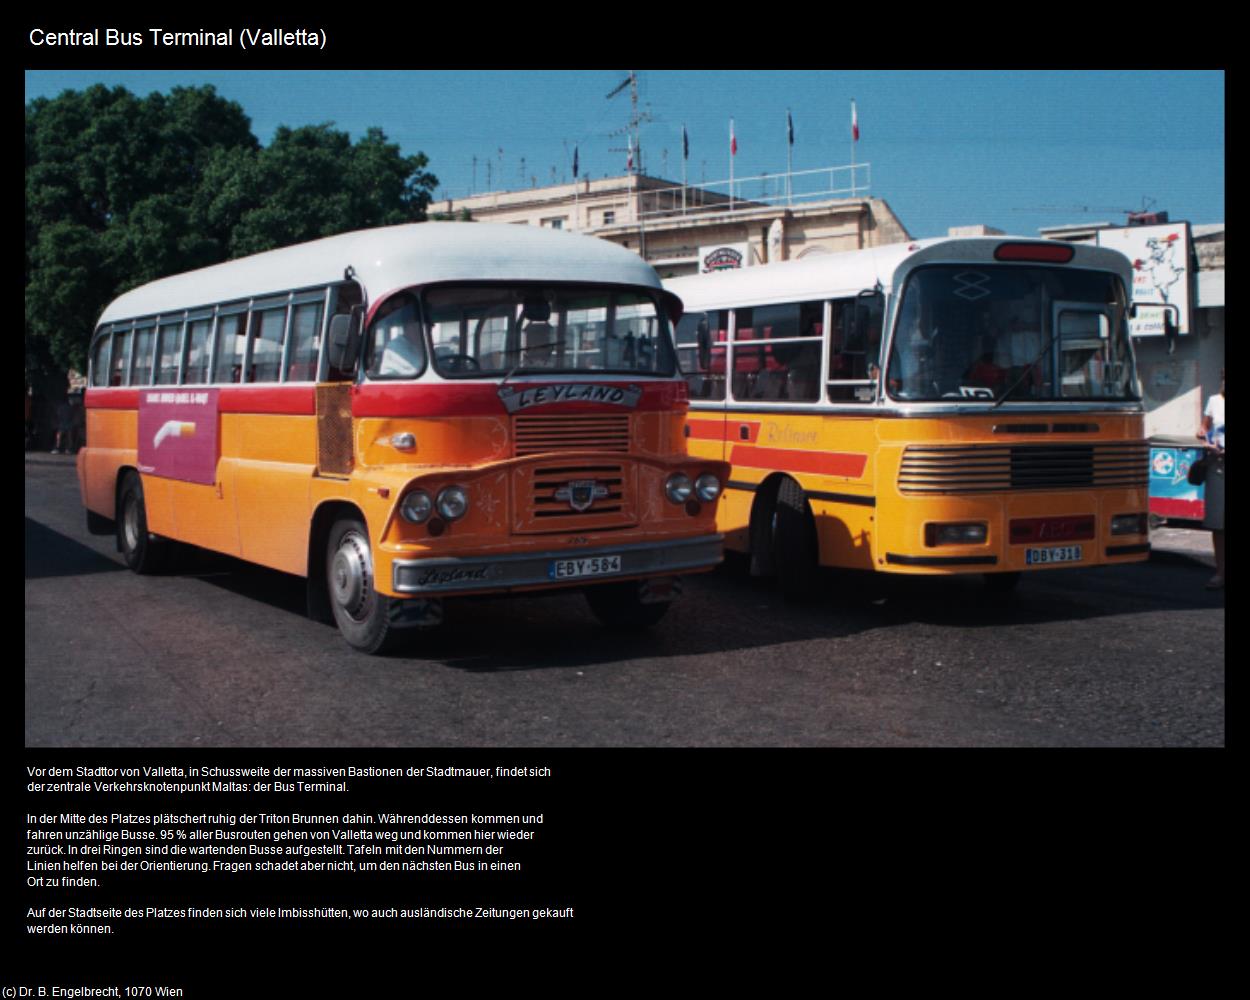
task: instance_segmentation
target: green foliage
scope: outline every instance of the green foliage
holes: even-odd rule
[[[212,87],[184,88],[140,98],[123,89],[97,86],[27,103],[25,127],[25,196],[26,364],[28,375],[85,367],[87,346],[96,320],[106,303],[123,291],[157,278],[264,250],[360,228],[423,220],[436,183],[424,154],[406,156],[375,127],[355,142],[330,124],[278,129],[270,145],[261,148],[241,107],[218,96]]]

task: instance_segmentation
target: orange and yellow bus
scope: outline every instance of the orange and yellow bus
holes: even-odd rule
[[[668,280],[665,287],[680,296],[686,309],[677,331],[678,351],[693,397],[687,431],[692,454],[733,464],[717,519],[728,549],[750,554],[753,573],[776,575],[784,591],[798,595],[810,590],[818,566],[907,574],[984,573],[991,589],[1012,588],[1026,571],[1135,562],[1148,556],[1148,446],[1129,333],[1131,274],[1128,259],[1111,250],[1042,240],[1005,237],[928,240]]]
[[[689,458],[683,433],[689,394],[677,367],[669,323],[681,308],[650,267],[629,251],[590,237],[517,226],[425,223],[348,233],[156,281],[119,296],[102,314],[90,348],[86,446],[78,455],[79,481],[91,531],[114,534],[127,564],[141,574],[161,569],[175,543],[188,543],[308,578],[309,612],[336,623],[352,647],[376,653],[417,626],[441,622],[444,596],[584,586],[592,611],[610,625],[646,625],[658,621],[679,589],[678,575],[711,568],[722,559],[714,512],[729,467],[718,460]]]

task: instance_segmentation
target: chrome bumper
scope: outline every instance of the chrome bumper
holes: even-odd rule
[[[723,535],[716,534],[693,539],[588,548],[569,548],[516,555],[408,560],[396,559],[392,565],[393,591],[403,594],[439,594],[470,591],[487,592],[538,586],[582,586],[633,577],[663,575],[710,569],[719,564],[723,557]],[[621,571],[616,573],[555,580],[553,567],[557,560],[594,558],[601,556],[621,556]]]

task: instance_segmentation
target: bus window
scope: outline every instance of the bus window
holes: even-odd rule
[[[182,320],[172,323],[162,323],[159,328],[157,351],[158,362],[156,377],[156,384],[176,384],[178,377],[178,367],[181,354],[181,336],[183,327]]]
[[[209,372],[210,335],[213,321],[209,318],[195,319],[188,324],[187,347],[184,384],[202,384],[208,382]]]
[[[387,379],[409,379],[417,377],[424,371],[426,362],[424,341],[415,298],[407,293],[392,298],[381,306],[370,327],[367,338],[366,372],[370,378]],[[441,345],[436,339],[436,351],[441,348],[449,352],[448,356],[459,355],[459,340],[451,337],[463,324],[438,324],[443,338]]]
[[[809,301],[756,307],[736,310],[735,349],[733,388],[734,397],[741,400],[814,402],[819,398],[819,378],[823,321],[823,302]]]
[[[725,365],[728,324],[728,311],[718,311],[689,313],[683,316],[677,327],[677,336],[679,360],[688,382],[691,398],[721,400],[725,399]]]
[[[109,386],[121,386],[126,385],[130,358],[129,350],[130,342],[130,330],[126,329],[114,332],[114,343],[111,358],[109,382]]]
[[[251,313],[251,364],[249,382],[275,382],[280,381],[283,343],[286,323],[286,306],[256,310]]]
[[[322,302],[305,302],[295,306],[292,314],[291,333],[290,367],[287,381],[316,381],[318,376],[318,365],[321,336]]]
[[[108,359],[110,340],[110,336],[105,333],[97,337],[93,347],[91,364],[92,378],[91,385],[96,386],[104,386],[108,384]]]
[[[217,361],[213,379],[215,383],[236,383],[242,381],[242,369],[246,344],[246,311],[219,315],[216,352]]]
[[[865,301],[861,299],[842,299],[831,302],[829,372],[828,399],[833,402],[869,402],[875,399],[876,386],[867,383],[875,382],[879,375],[882,316],[880,297],[872,297]]]
[[[154,328],[149,326],[138,329],[134,335],[134,361],[130,384],[140,386],[150,385],[153,366],[153,352]]]

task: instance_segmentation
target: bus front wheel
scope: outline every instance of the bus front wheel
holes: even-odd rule
[[[359,519],[347,518],[335,522],[329,534],[326,561],[327,589],[335,622],[345,639],[353,648],[369,654],[382,652],[394,646],[397,632],[390,619],[390,599],[376,591],[370,543],[366,526]]]
[[[152,536],[148,530],[142,482],[138,474],[132,471],[126,474],[119,495],[116,529],[117,546],[129,568],[140,574],[156,573],[165,568],[168,560],[168,544]]]

